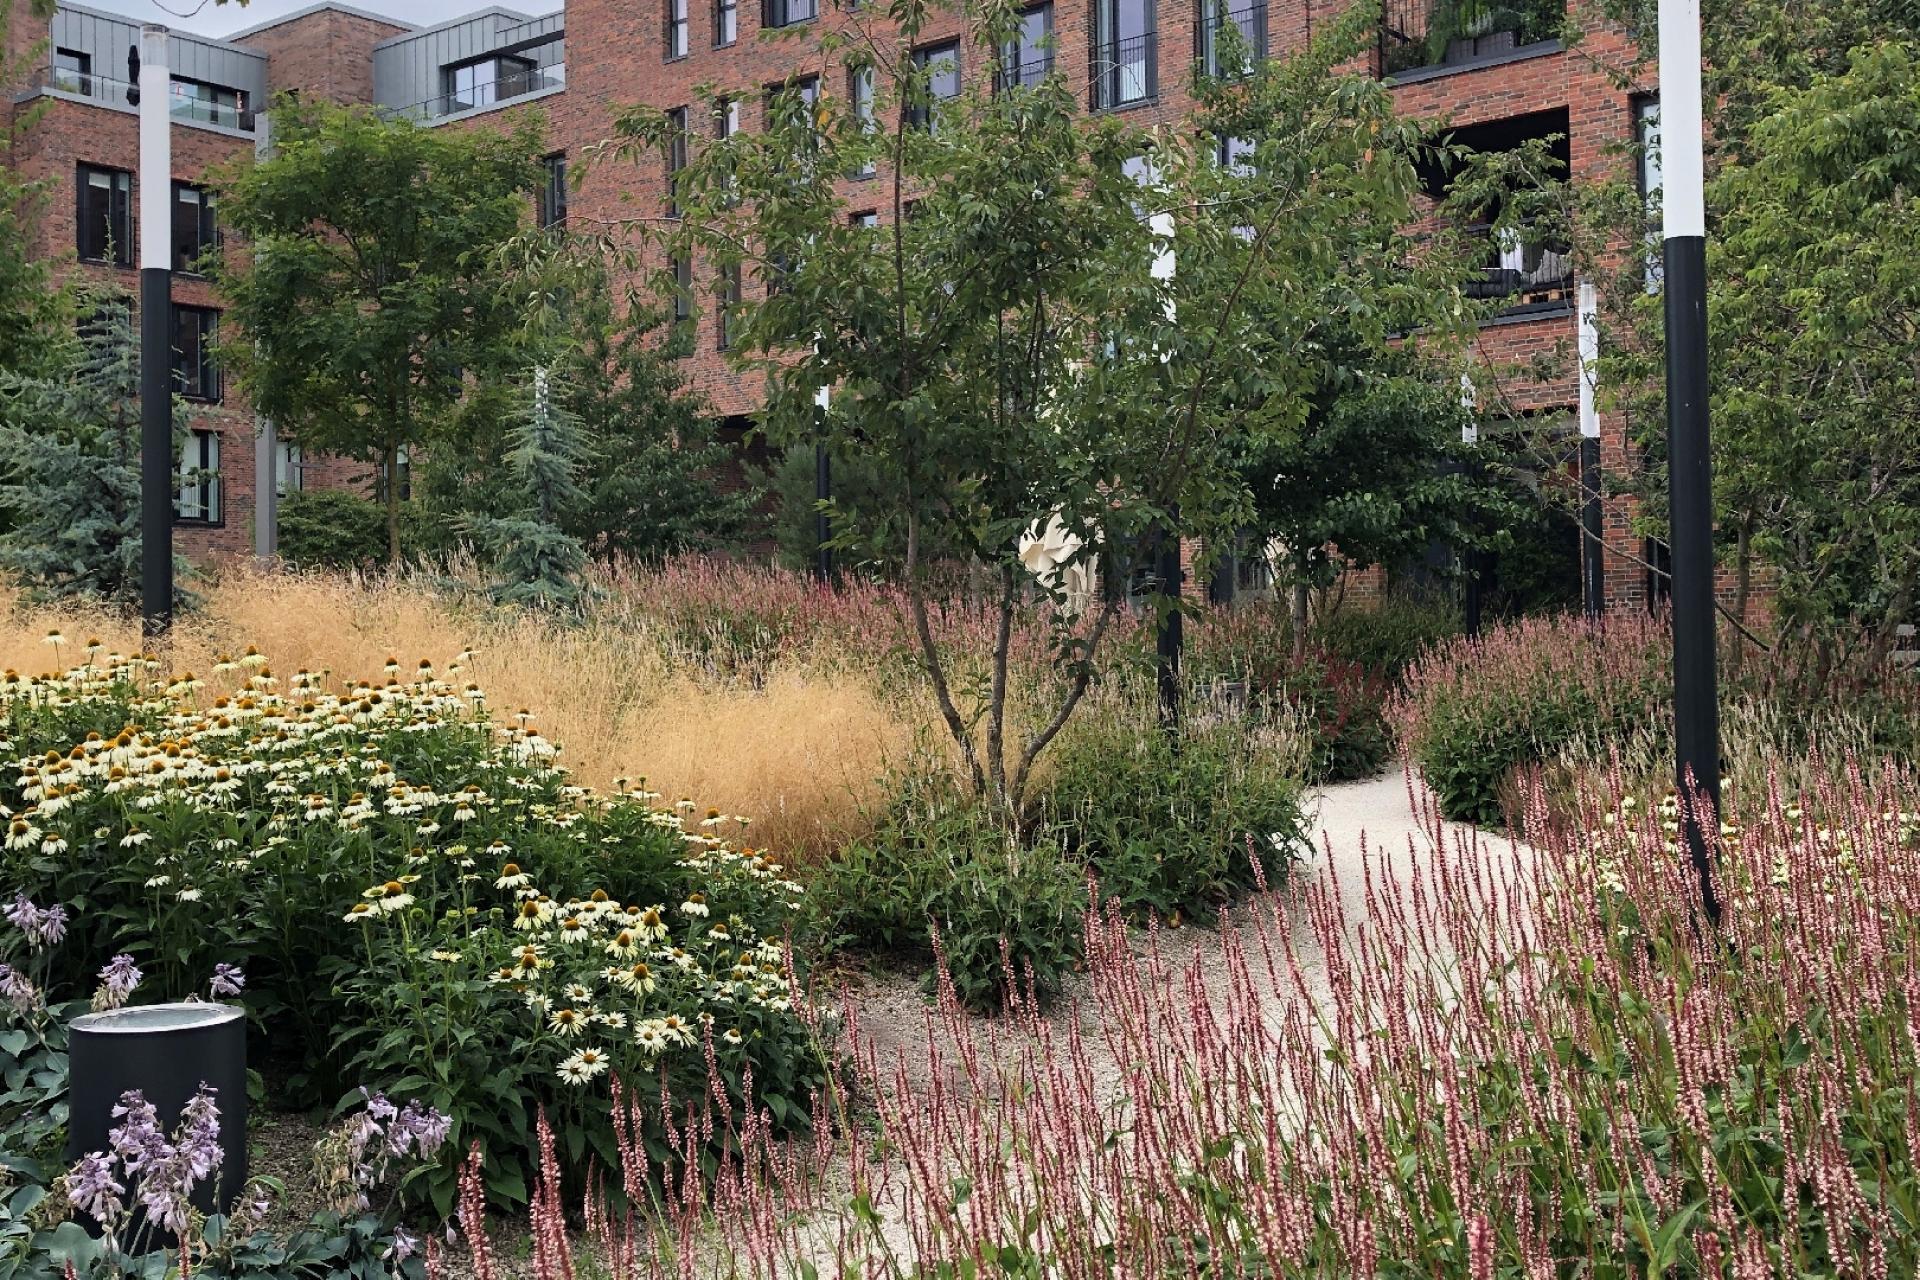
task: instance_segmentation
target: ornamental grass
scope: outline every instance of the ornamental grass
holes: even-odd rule
[[[1009,1020],[971,1020],[947,991],[929,1016],[927,1060],[885,1059],[853,1028],[854,1094],[872,1104],[828,1146],[823,1125],[805,1150],[770,1140],[752,1109],[670,1100],[683,1136],[712,1124],[744,1155],[675,1172],[650,1216],[587,1208],[588,1242],[568,1245],[556,1196],[536,1193],[534,1276],[589,1274],[587,1255],[614,1276],[847,1276],[1620,1277],[1911,1277],[1920,1263],[1920,819],[1913,775],[1827,767],[1804,796],[1758,787],[1716,862],[1725,914],[1716,928],[1698,913],[1692,869],[1674,847],[1672,806],[1591,805],[1580,824],[1551,819],[1536,790],[1524,845],[1452,833],[1429,855],[1376,850],[1360,883],[1325,876],[1231,919],[1221,954],[1180,960],[1156,933],[1129,933],[1111,912],[1086,917],[1087,988],[1083,1007],[1049,1019],[1017,1000]],[[619,1176],[635,1187],[653,1170],[635,1150]],[[615,1102],[628,1113],[660,1106],[642,1089]],[[482,1223],[466,1222],[484,1257]]]

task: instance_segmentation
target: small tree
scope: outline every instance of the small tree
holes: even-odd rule
[[[527,218],[540,149],[538,125],[526,122],[510,133],[429,129],[362,109],[283,100],[274,111],[276,146],[271,158],[225,175],[221,214],[249,251],[229,255],[215,273],[239,335],[222,353],[252,402],[287,437],[307,449],[344,455],[379,467],[383,477],[389,561],[400,556],[398,465],[403,452],[414,456],[441,434],[472,386],[498,382],[514,364],[515,303],[491,264]]]
[[[11,526],[0,538],[0,564],[19,578],[34,595],[46,598],[87,597],[120,604],[136,604],[141,592],[141,418],[138,394],[139,353],[125,304],[98,307],[79,337],[60,343],[50,361],[54,371],[35,375],[0,370],[0,506],[11,518]],[[176,451],[184,432],[184,415],[176,404]],[[185,581],[188,567],[176,559],[175,581]]]
[[[1227,183],[1212,138],[1136,129],[1114,115],[1086,116],[1061,78],[935,99],[941,60],[913,56],[938,11],[923,0],[900,0],[883,14],[861,7],[838,16],[822,47],[875,87],[871,114],[833,93],[841,71],[774,95],[768,129],[706,144],[678,176],[680,217],[657,232],[667,250],[756,278],[765,294],[738,305],[735,360],[769,379],[764,428],[778,446],[825,440],[836,453],[861,452],[892,475],[891,493],[847,530],[846,545],[897,564],[920,659],[976,794],[1018,821],[1035,761],[1073,714],[1099,668],[1118,593],[1079,617],[1066,600],[1067,572],[1104,551],[1138,554],[1153,533],[1212,535],[1244,527],[1253,510],[1238,468],[1250,440],[1298,424],[1312,390],[1311,318],[1331,296],[1319,281],[1341,273],[1351,225],[1411,211],[1413,127],[1396,120],[1388,87],[1340,70],[1366,46],[1369,15],[1349,15],[1293,60],[1264,66],[1248,81],[1263,110],[1285,120],[1258,174]],[[990,653],[956,656],[935,641],[928,607],[929,544],[954,546],[990,574],[998,614]],[[1010,637],[1030,592],[1050,599],[1054,682],[1028,728],[1009,741]],[[1013,5],[996,2],[965,12],[966,38],[991,63],[1017,19]],[[871,167],[880,171],[881,225],[854,223],[835,176]],[[619,122],[622,155],[677,145],[670,116],[635,110]],[[1058,520],[1066,557],[1034,577],[1019,557],[1022,534]],[[1159,608],[1180,607],[1163,584]],[[1263,411],[1243,411],[1257,391]]]
[[[523,503],[513,515],[470,518],[466,529],[499,578],[493,593],[498,602],[557,609],[578,607],[585,591],[579,577],[588,562],[582,544],[562,527],[566,514],[586,497],[575,476],[588,450],[578,420],[557,402],[550,389],[547,369],[533,370],[531,390],[522,420],[511,432],[504,462]]]

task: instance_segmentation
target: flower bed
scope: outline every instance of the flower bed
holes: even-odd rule
[[[604,795],[570,783],[553,748],[522,714],[502,729],[483,713],[484,695],[458,672],[388,663],[384,680],[337,684],[308,671],[279,679],[258,653],[220,662],[210,678],[157,679],[151,661],[108,656],[89,646],[86,661],[61,675],[11,681],[0,734],[20,760],[6,814],[5,879],[39,902],[66,904],[72,924],[49,979],[85,983],[109,956],[125,954],[146,973],[148,994],[175,999],[199,990],[220,963],[245,971],[257,1055],[294,1096],[330,1100],[365,1082],[448,1113],[455,1148],[479,1138],[489,1148],[488,1189],[499,1202],[524,1201],[536,1109],[547,1107],[571,1167],[616,1154],[604,1097],[609,1069],[691,1095],[708,1088],[709,1063],[736,1093],[747,1075],[781,1127],[804,1126],[819,1060],[791,995],[795,974],[783,942],[801,890],[769,856],[728,839],[744,822],[667,807],[637,785]],[[427,1171],[417,1188],[448,1211],[456,1176],[450,1164]],[[656,1159],[674,1158],[663,1134],[650,1133]]]

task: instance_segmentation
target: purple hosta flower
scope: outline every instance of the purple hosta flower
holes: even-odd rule
[[[110,1114],[122,1122],[109,1131],[109,1144],[129,1175],[138,1174],[168,1158],[173,1152],[159,1126],[156,1108],[137,1089],[124,1093]]]
[[[0,1000],[4,1000],[16,1012],[22,1015],[32,1013],[40,1007],[40,993],[37,987],[23,974],[8,965],[0,964]]]
[[[216,1090],[203,1082],[196,1094],[183,1108],[180,1126],[176,1135],[176,1144],[186,1161],[191,1181],[196,1183],[207,1178],[221,1166],[224,1153],[219,1141],[219,1112],[215,1100]]]
[[[391,1244],[383,1256],[387,1260],[397,1265],[406,1261],[418,1252],[420,1245],[419,1239],[409,1233],[403,1228],[396,1226],[393,1233]]]
[[[93,1152],[85,1155],[73,1166],[68,1175],[68,1196],[74,1206],[110,1231],[122,1212],[124,1204],[121,1198],[127,1189],[114,1178],[114,1161],[102,1152]]]
[[[57,904],[43,909],[36,906],[23,891],[18,891],[12,903],[4,909],[5,916],[25,937],[31,949],[36,951],[58,944],[64,938],[68,918],[64,907]]]
[[[130,1175],[139,1172],[136,1195],[149,1220],[158,1228],[178,1234],[188,1227],[193,1189],[221,1166],[223,1154],[218,1140],[219,1126],[213,1088],[204,1084],[184,1108],[172,1143],[160,1132],[154,1107],[137,1091],[126,1092],[113,1114],[126,1117],[124,1124],[109,1133],[109,1141]]]
[[[96,1012],[121,1008],[142,980],[142,974],[129,954],[121,954],[113,957],[99,972],[99,985],[93,998],[92,1007]]]
[[[410,1102],[389,1124],[386,1135],[386,1154],[393,1159],[404,1158],[411,1151],[423,1160],[430,1160],[446,1141],[452,1119],[434,1109],[424,1107],[417,1099]]]
[[[245,975],[238,966],[224,963],[216,964],[210,985],[213,999],[225,999],[239,996],[245,988]]]

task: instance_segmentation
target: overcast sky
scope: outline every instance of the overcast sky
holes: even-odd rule
[[[124,14],[141,21],[161,22],[177,29],[203,35],[220,36],[310,7],[316,0],[253,0],[243,5],[231,0],[219,5],[213,0],[84,0],[78,0],[87,7]],[[394,18],[413,25],[427,26],[497,3],[506,8],[531,14],[548,12],[561,7],[559,0],[342,0],[353,8]]]

